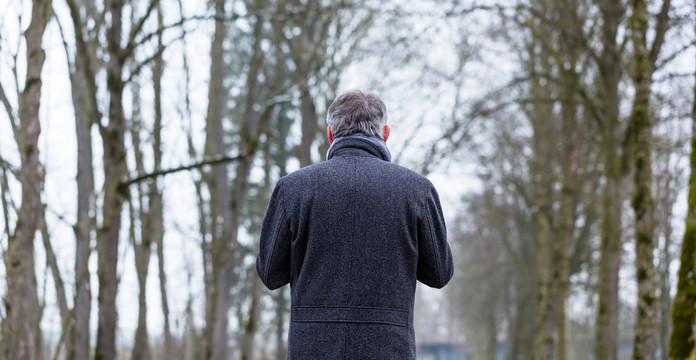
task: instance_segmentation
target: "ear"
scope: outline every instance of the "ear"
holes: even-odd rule
[[[383,138],[385,142],[386,142],[390,134],[390,127],[387,125],[385,125],[383,129]]]
[[[333,143],[334,139],[334,138],[331,131],[331,127],[329,126],[327,126],[327,136],[330,143],[331,144]]]

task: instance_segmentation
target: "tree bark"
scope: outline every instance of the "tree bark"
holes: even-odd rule
[[[211,231],[210,248],[207,249],[210,273],[208,277],[206,297],[206,324],[204,336],[205,346],[205,359],[221,360],[227,353],[227,313],[228,307],[222,304],[229,296],[222,287],[227,283],[226,279],[220,279],[230,277],[231,273],[226,273],[220,267],[229,251],[225,249],[232,236],[229,181],[227,165],[219,165],[214,168],[210,177],[206,179],[207,186],[210,193]],[[215,12],[216,16],[214,37],[211,46],[211,61],[209,91],[209,99],[206,129],[207,133],[205,154],[221,156],[227,152],[224,137],[223,121],[226,109],[227,96],[223,85],[225,63],[223,57],[223,43],[227,33],[227,27],[222,19],[226,16],[225,7],[225,0],[215,0]],[[217,233],[218,228],[222,228],[222,234]]]
[[[672,311],[672,330],[669,349],[670,359],[679,360],[687,359],[695,351],[693,326],[696,321],[696,97],[692,108],[692,128],[689,183],[688,194],[688,207],[685,231],[681,246],[680,263],[678,274],[677,292],[673,302]],[[696,96],[696,83],[693,89],[694,96]]]
[[[170,326],[168,297],[167,295],[164,250],[164,228],[162,192],[159,187],[156,177],[150,184],[149,192],[150,212],[152,236],[157,248],[159,283],[164,325],[163,327],[164,345],[163,359],[172,359],[173,343]],[[157,7],[158,36],[157,43],[157,55],[154,60],[153,67],[154,102],[155,114],[153,136],[154,172],[161,170],[162,156],[161,136],[162,128],[162,107],[161,92],[164,63],[162,56],[164,49],[162,34],[164,28],[163,19],[160,3]]]
[[[603,190],[599,276],[598,282],[599,294],[595,339],[595,359],[617,360],[618,353],[618,316],[619,306],[618,287],[622,253],[621,234],[622,205],[621,182],[623,175],[621,168],[619,102],[619,84],[622,72],[621,68],[620,49],[617,43],[617,31],[624,12],[623,4],[617,0],[603,0],[599,4],[602,20],[601,30],[602,50],[598,60],[599,74],[599,95],[601,114],[602,150],[604,154],[604,169],[605,185]]]
[[[645,0],[633,0],[630,24],[633,39],[634,59],[632,75],[636,90],[629,127],[631,131],[633,155],[635,167],[634,182],[635,187],[632,204],[635,213],[636,267],[638,290],[637,312],[634,338],[633,359],[654,359],[657,342],[656,320],[657,312],[655,270],[653,259],[654,243],[653,238],[654,234],[652,186],[652,168],[651,164],[652,146],[652,126],[649,116],[649,110],[651,75],[646,37],[648,26],[647,4]]]
[[[548,169],[552,161],[552,132],[551,123],[554,119],[553,112],[551,105],[546,99],[550,98],[552,91],[548,82],[542,83],[541,77],[536,77],[531,83],[532,106],[527,115],[533,131],[532,144],[534,153],[530,166],[531,181],[534,187],[535,225],[535,232],[534,260],[536,265],[535,279],[536,277],[534,305],[534,333],[531,357],[535,359],[550,360],[553,355],[553,341],[551,323],[551,273],[552,263],[551,252],[553,240],[551,231],[552,185],[552,172]],[[538,53],[539,44],[537,39],[532,38],[527,51],[529,57],[528,72],[535,75],[539,68],[542,74],[550,74],[550,57],[545,48]]]
[[[675,154],[671,148],[664,152],[658,152],[655,163],[654,173],[655,181],[656,217],[656,225],[664,240],[660,247],[660,255],[657,267],[658,277],[659,298],[658,303],[659,322],[658,329],[659,346],[661,350],[661,360],[668,360],[669,356],[672,300],[671,296],[672,280],[670,268],[673,261],[672,249],[674,230],[672,225],[674,208],[676,196],[680,187],[679,175],[671,165]]]
[[[142,183],[137,183],[135,187],[136,191],[132,193],[129,201],[130,225],[130,236],[134,251],[135,265],[139,291],[138,300],[138,320],[134,338],[134,343],[131,355],[131,360],[147,360],[151,358],[147,326],[147,303],[146,299],[147,281],[151,252],[151,245],[153,241],[153,235],[150,200]],[[137,173],[145,173],[140,134],[142,126],[140,111],[140,86],[136,77],[131,85],[132,93],[132,103],[133,110],[131,118],[130,130]],[[140,222],[141,233],[136,236],[136,215]],[[137,202],[139,209],[135,210],[135,196],[137,196]],[[153,181],[157,180],[156,176]]]
[[[275,298],[276,302],[276,312],[275,316],[276,322],[275,326],[276,328],[276,353],[275,360],[282,360],[286,359],[286,347],[284,338],[285,334],[285,314],[286,310],[285,287],[281,287],[278,291]]]
[[[93,214],[96,205],[95,196],[94,173],[92,162],[92,139],[91,130],[94,123],[100,121],[101,115],[97,107],[96,92],[89,91],[96,88],[92,66],[95,62],[88,47],[87,41],[83,37],[83,28],[78,6],[74,1],[68,1],[74,29],[79,29],[75,34],[76,53],[74,63],[69,67],[70,75],[72,102],[74,110],[77,146],[77,222],[73,226],[76,244],[74,272],[75,291],[71,318],[67,331],[66,353],[68,359],[87,360],[90,356],[90,336],[91,292],[89,266],[89,258],[91,254],[91,247],[92,232],[95,226]]]
[[[73,310],[74,321],[69,334],[67,354],[69,359],[82,360],[87,360],[90,353],[90,339],[89,328],[91,305],[91,295],[90,276],[88,264],[91,252],[90,245],[94,223],[91,214],[95,208],[95,197],[92,158],[92,142],[91,129],[95,119],[96,109],[86,111],[90,105],[84,73],[80,69],[87,65],[78,53],[75,60],[76,71],[71,70],[71,83],[77,142],[77,222],[73,227],[76,242],[75,265],[75,290]]]
[[[256,16],[254,22],[254,43],[252,56],[250,60],[246,84],[247,93],[244,113],[241,120],[239,135],[239,153],[250,155],[243,158],[238,162],[233,183],[233,192],[229,205],[231,212],[228,224],[222,228],[229,228],[229,236],[225,236],[221,241],[219,263],[213,265],[219,269],[216,285],[218,289],[216,300],[216,319],[226,319],[226,315],[231,305],[230,289],[236,280],[233,276],[238,262],[237,251],[239,225],[243,222],[244,210],[249,190],[249,176],[254,158],[252,155],[258,150],[260,133],[264,130],[268,119],[260,118],[256,108],[258,99],[259,85],[258,77],[263,61],[263,53],[261,46],[264,18]],[[214,337],[217,346],[213,358],[217,360],[223,360],[226,356],[226,350],[227,332],[227,321],[218,321],[215,328]],[[255,9],[263,9],[262,1],[258,0],[254,2]]]
[[[553,247],[553,260],[554,266],[551,295],[554,302],[553,309],[554,313],[553,317],[556,327],[556,340],[555,359],[562,360],[567,360],[566,301],[570,283],[570,270],[569,247],[572,242],[574,226],[576,218],[575,214],[579,157],[579,151],[575,137],[577,126],[576,104],[574,92],[566,92],[561,96],[564,96],[562,114],[562,147],[561,174],[560,215],[557,235]]]
[[[117,321],[116,296],[118,284],[118,276],[117,269],[122,206],[128,190],[119,184],[126,175],[125,148],[124,144],[125,122],[122,100],[124,83],[122,79],[123,61],[121,45],[122,14],[123,0],[114,0],[107,3],[108,8],[106,10],[111,17],[111,25],[106,31],[109,59],[107,66],[107,89],[109,96],[109,118],[108,125],[99,128],[103,144],[105,178],[103,188],[102,223],[97,232],[98,266],[99,289],[98,300],[98,321],[97,342],[95,352],[95,360],[112,360],[116,358],[116,345],[115,341]]]
[[[32,5],[31,21],[24,35],[26,42],[26,77],[24,89],[19,96],[19,126],[15,135],[21,158],[21,168],[18,175],[21,185],[22,202],[19,210],[15,231],[8,237],[8,246],[5,256],[7,291],[5,299],[6,317],[4,324],[5,357],[9,359],[30,360],[40,355],[36,353],[36,347],[42,336],[33,329],[34,315],[40,311],[31,300],[37,298],[34,270],[34,245],[35,233],[39,228],[42,210],[41,194],[44,172],[39,160],[38,140],[41,129],[39,119],[39,112],[42,82],[41,73],[45,59],[45,53],[42,48],[42,40],[51,12],[51,1],[33,0]]]

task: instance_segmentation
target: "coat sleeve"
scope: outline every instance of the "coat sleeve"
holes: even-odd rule
[[[441,288],[445,286],[453,276],[454,267],[452,255],[450,247],[447,241],[447,232],[438,194],[434,186],[430,184],[429,194],[426,197],[421,216],[418,225],[418,252],[417,279],[426,285],[436,288]]]
[[[290,282],[291,237],[285,207],[283,201],[282,179],[276,186],[271,196],[264,218],[261,230],[259,250],[256,261],[256,270],[261,280],[269,289],[274,290]]]

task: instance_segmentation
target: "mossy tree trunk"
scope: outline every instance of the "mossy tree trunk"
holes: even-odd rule
[[[696,98],[692,108],[692,129],[688,199],[688,207],[685,231],[681,247],[680,264],[678,275],[677,292],[673,302],[672,313],[672,329],[669,354],[670,359],[677,360],[687,359],[695,351],[693,326],[696,322]],[[696,82],[693,91],[696,97]]]
[[[549,168],[553,166],[552,155],[552,137],[553,132],[551,124],[554,118],[551,103],[545,100],[552,97],[551,83],[537,76],[531,83],[531,94],[533,98],[532,110],[527,115],[533,130],[533,138],[534,158],[530,168],[535,191],[536,223],[536,241],[535,245],[536,277],[535,315],[534,336],[531,358],[535,359],[550,360],[553,355],[552,325],[550,320],[551,312],[551,300],[550,296],[551,280],[551,247],[553,242],[551,224],[553,170]],[[528,71],[532,74],[540,68],[544,75],[551,73],[550,66],[550,57],[540,44],[535,40],[529,44],[529,54],[530,62]]]
[[[652,151],[652,126],[649,113],[651,75],[646,38],[648,23],[647,5],[645,0],[633,0],[630,22],[634,53],[632,77],[636,89],[629,127],[629,134],[634,165],[634,192],[632,203],[635,215],[636,267],[638,290],[637,312],[634,337],[633,359],[653,359],[656,347],[656,318],[657,312],[655,274],[655,268],[653,262],[654,234],[653,211],[654,207],[651,189],[652,181],[651,155]]]

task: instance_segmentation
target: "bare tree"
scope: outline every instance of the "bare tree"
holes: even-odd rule
[[[8,239],[8,247],[4,257],[6,269],[7,291],[5,299],[6,319],[3,323],[4,345],[3,356],[9,359],[33,359],[39,355],[36,349],[42,347],[40,329],[34,325],[34,317],[40,310],[32,299],[37,299],[34,268],[34,240],[41,221],[42,207],[41,193],[44,174],[44,170],[39,161],[38,139],[41,129],[39,118],[39,110],[42,84],[41,73],[45,59],[45,53],[42,47],[43,36],[48,22],[51,17],[51,1],[33,0],[31,18],[28,28],[23,32],[26,43],[26,75],[24,88],[18,96],[19,105],[18,119],[6,96],[4,89],[0,85],[0,94],[7,112],[20,154],[21,164],[17,176],[22,186],[22,201],[17,217],[16,227]]]
[[[95,227],[94,211],[96,206],[91,131],[93,125],[100,122],[102,116],[97,104],[96,84],[94,79],[95,69],[98,63],[94,45],[94,39],[100,28],[98,21],[92,32],[87,32],[83,25],[83,20],[79,11],[80,5],[74,1],[67,1],[74,29],[80,29],[75,32],[75,55],[70,54],[67,44],[65,48],[69,71],[77,141],[77,221],[73,227],[75,235],[76,245],[74,272],[74,300],[69,319],[63,319],[67,339],[66,344],[66,354],[69,359],[86,360],[90,355],[90,330],[91,296],[90,275],[88,266],[91,253],[90,245]],[[94,6],[82,6],[91,19],[97,18]]]
[[[649,110],[652,74],[668,27],[670,0],[663,1],[662,10],[658,18],[656,33],[652,48],[648,48],[647,37],[649,17],[646,2],[642,0],[633,0],[632,5],[632,14],[630,20],[630,26],[632,34],[634,58],[632,73],[632,77],[636,90],[629,127],[629,145],[632,149],[635,166],[634,183],[635,188],[632,203],[635,214],[636,260],[638,290],[637,315],[635,327],[633,359],[653,359],[657,345],[657,307],[655,270],[653,255],[655,249],[654,234],[654,203],[652,193],[652,124]]]
[[[673,302],[672,315],[672,332],[670,338],[670,347],[669,351],[670,359],[690,359],[696,351],[694,344],[694,333],[693,326],[696,321],[696,274],[694,270],[696,265],[696,97],[693,103],[691,116],[692,120],[691,152],[690,159],[690,172],[688,184],[688,206],[685,230],[681,246],[680,263],[678,275],[677,292]],[[696,86],[693,94],[696,96]]]

